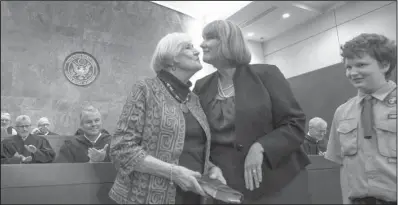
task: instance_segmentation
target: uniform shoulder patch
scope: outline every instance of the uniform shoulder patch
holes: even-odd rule
[[[396,106],[397,100],[397,96],[396,89],[394,89],[385,99],[386,104],[390,106]]]

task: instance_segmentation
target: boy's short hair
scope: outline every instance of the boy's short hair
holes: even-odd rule
[[[361,57],[365,54],[367,54],[379,62],[379,63],[388,62],[390,66],[389,70],[385,73],[385,77],[389,78],[393,70],[396,69],[397,54],[396,51],[396,45],[395,41],[391,40],[384,36],[379,34],[375,34],[363,33],[349,41],[344,44],[341,48],[341,55],[343,58],[343,62],[347,59],[351,59]]]

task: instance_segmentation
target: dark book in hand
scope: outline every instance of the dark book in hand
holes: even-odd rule
[[[208,178],[210,177],[206,175],[201,177],[198,181],[199,183],[202,187],[206,194],[210,195],[212,198],[228,203],[238,204],[243,202],[243,194],[222,183],[222,182],[216,179],[214,179]]]

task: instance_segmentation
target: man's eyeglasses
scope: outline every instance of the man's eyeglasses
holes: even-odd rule
[[[51,125],[49,124],[42,124],[38,125],[38,127],[49,127]]]
[[[32,125],[18,125],[15,127],[22,128],[28,128]]]

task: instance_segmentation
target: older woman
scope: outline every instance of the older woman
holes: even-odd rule
[[[110,197],[119,204],[197,204],[201,202],[201,196],[206,196],[197,179],[203,174],[208,174],[224,182],[220,169],[209,163],[210,145],[210,132],[205,115],[200,105],[199,98],[188,89],[191,85],[189,78],[202,68],[199,58],[199,52],[193,47],[191,39],[186,33],[171,33],[161,39],[157,46],[152,59],[152,67],[158,75],[154,78],[142,80],[135,84],[123,108],[114,136],[111,141],[111,156],[118,169],[118,173],[113,187],[110,192]]]
[[[217,71],[197,81],[194,91],[200,98],[201,104],[207,116],[211,130],[212,138],[212,147],[211,158],[213,163],[220,167],[229,186],[244,193],[245,203],[308,203],[308,201],[300,201],[307,193],[306,185],[307,181],[305,167],[311,162],[300,147],[304,139],[305,116],[296,100],[286,79],[276,66],[264,64],[250,65],[251,55],[239,27],[231,22],[222,20],[216,20],[205,26],[202,36],[204,40],[201,46],[203,50],[203,61],[213,65]],[[295,192],[300,197],[287,196],[287,194]],[[303,188],[299,190],[291,190],[298,184]]]

